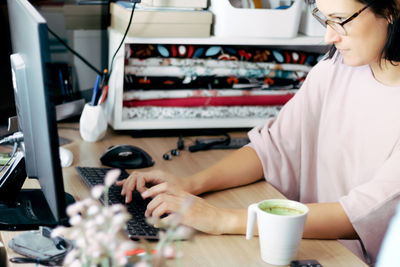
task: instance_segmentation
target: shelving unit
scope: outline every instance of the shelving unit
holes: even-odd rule
[[[104,109],[109,123],[115,130],[143,130],[166,129],[184,129],[207,128],[249,128],[266,123],[264,119],[260,118],[210,119],[182,119],[160,120],[135,119],[123,120],[123,104],[124,80],[124,63],[125,45],[123,45],[115,58],[109,84],[109,91],[107,99],[104,105]],[[167,44],[218,45],[260,45],[276,47],[295,47],[300,50],[309,51],[323,51],[324,46],[322,37],[311,37],[300,35],[295,38],[276,38],[223,38],[219,37],[199,38],[140,38],[126,37],[124,44]],[[123,36],[121,33],[110,28],[108,31],[109,35],[109,51],[110,59],[116,50]]]

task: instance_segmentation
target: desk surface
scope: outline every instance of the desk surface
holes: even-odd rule
[[[71,139],[72,143],[64,145],[74,153],[74,159],[72,167],[63,169],[65,190],[73,195],[78,200],[86,197],[89,193],[86,186],[75,170],[73,166],[101,166],[99,158],[107,147],[117,144],[129,144],[139,146],[148,152],[156,162],[154,168],[167,170],[180,175],[187,175],[207,167],[231,152],[230,150],[216,150],[192,153],[185,151],[170,161],[162,160],[162,154],[176,147],[177,137],[160,138],[156,137],[150,138],[133,138],[127,135],[118,135],[110,130],[102,141],[95,143],[90,143],[82,141],[75,124],[63,124],[59,132],[61,137]],[[247,241],[243,235],[230,235],[216,236],[197,233],[192,241],[182,241],[182,247],[184,255],[182,266],[206,266],[210,267],[215,266],[270,266],[260,259],[258,237]],[[316,259],[325,267],[368,266],[336,240],[302,240],[297,257],[299,259]],[[250,185],[208,194],[204,196],[210,203],[221,207],[246,208],[249,204],[269,198],[283,198],[283,195],[265,181],[261,181]],[[7,256],[12,257],[17,255],[6,246],[10,239],[18,233],[2,231],[0,235],[0,241],[3,240],[6,247]],[[192,141],[190,137],[185,138],[185,144],[189,145]],[[234,133],[233,136],[245,136],[245,133]],[[9,264],[8,266],[21,266],[21,264]],[[27,265],[22,266],[36,266],[33,264]]]

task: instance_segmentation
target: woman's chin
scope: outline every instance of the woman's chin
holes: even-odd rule
[[[353,58],[344,56],[345,57],[341,57],[343,58],[343,62],[347,65],[353,67],[361,66],[367,64],[365,63],[364,63],[358,59]]]

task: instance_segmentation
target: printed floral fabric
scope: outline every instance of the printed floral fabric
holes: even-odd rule
[[[269,116],[270,112],[264,113],[260,107],[265,106],[281,106],[291,99],[304,80],[311,68],[320,58],[321,54],[286,50],[272,49],[260,46],[203,45],[185,45],[129,44],[126,50],[125,71],[123,103],[124,108],[129,108],[129,117],[135,117],[133,109],[141,107],[152,107],[189,108],[187,112],[178,112],[175,116],[180,116],[184,113],[193,115],[193,107],[225,107],[222,113],[229,117],[233,117],[246,113],[252,113],[255,109],[257,114]],[[200,118],[209,116],[204,112],[195,112]],[[215,108],[208,113],[213,113],[215,117],[220,117]],[[256,108],[249,108],[244,106],[253,106]]]
[[[214,118],[218,119],[223,118],[229,119],[230,118],[255,118],[266,119],[277,116],[281,107],[279,106],[236,106],[230,107],[224,106],[216,107],[212,106],[204,107],[191,107],[187,108],[173,107],[167,107],[145,106],[146,107],[123,108],[123,120],[135,119],[144,120],[153,120],[176,119],[210,119]]]

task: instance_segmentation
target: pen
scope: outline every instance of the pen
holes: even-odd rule
[[[100,88],[103,88],[104,87],[106,78],[108,71],[109,70],[105,69],[103,70],[103,74],[101,78]]]
[[[134,256],[139,255],[137,256],[144,255],[146,252],[146,250],[142,248],[136,248],[129,250],[125,252],[125,255],[128,256]],[[155,254],[156,251],[153,248],[151,251],[152,254]]]
[[[59,69],[58,72],[60,84],[60,86],[63,98],[63,102],[66,102],[68,97],[66,89],[64,84],[64,80],[63,75],[61,69]]]
[[[105,85],[103,88],[101,95],[97,104],[99,105],[103,103],[104,103],[105,100],[107,96],[108,90],[109,89],[108,85]]]
[[[109,70],[105,69],[103,71],[103,74],[101,78],[100,88],[101,92],[100,96],[97,102],[97,105],[104,103],[106,96],[108,92],[108,86],[106,80],[107,75]]]
[[[99,89],[100,75],[97,75],[95,83],[93,90],[93,92],[91,102],[91,106],[95,106],[97,103],[97,101],[96,101],[98,97]]]

